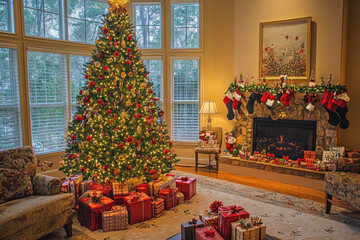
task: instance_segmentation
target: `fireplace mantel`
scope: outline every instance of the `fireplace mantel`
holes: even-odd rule
[[[254,108],[254,114],[249,114],[246,108],[246,101],[241,106],[242,114],[236,114],[233,129],[237,138],[237,143],[242,145],[246,142],[248,149],[252,149],[253,139],[253,121],[254,117],[259,118],[269,118],[269,117],[275,121],[279,119],[311,121],[317,121],[316,134],[316,149],[317,157],[321,159],[323,150],[328,150],[330,146],[337,146],[337,131],[336,126],[333,126],[328,123],[328,114],[319,101],[315,103],[315,109],[310,113],[306,108],[307,104],[304,100],[304,93],[296,93],[290,104],[286,107],[275,102],[271,109],[268,109],[265,104],[255,103]],[[247,100],[251,92],[242,92],[242,94]],[[324,95],[320,92],[319,99]]]

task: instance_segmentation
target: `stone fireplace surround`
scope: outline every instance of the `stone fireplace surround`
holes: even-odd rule
[[[290,102],[289,106],[282,106],[275,101],[274,105],[269,110],[266,105],[262,103],[255,102],[253,114],[249,114],[246,108],[247,101],[251,93],[249,92],[242,92],[242,104],[241,106],[242,114],[238,114],[237,111],[233,123],[233,129],[237,138],[237,143],[240,144],[246,143],[248,149],[252,151],[253,135],[253,118],[269,118],[269,117],[275,121],[279,119],[311,121],[317,121],[316,136],[316,148],[317,158],[321,159],[324,150],[328,150],[330,146],[337,146],[337,127],[333,126],[328,123],[328,114],[319,101],[315,103],[315,109],[310,113],[306,108],[307,104],[304,100],[305,93],[295,93],[295,95]],[[318,96],[320,100],[324,93],[319,93]]]

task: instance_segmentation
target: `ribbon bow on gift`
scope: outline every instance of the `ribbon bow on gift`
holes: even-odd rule
[[[212,227],[208,230],[207,230],[203,232],[207,235],[206,236],[214,237],[215,235],[215,231]]]
[[[241,210],[237,208],[236,205],[232,205],[234,206],[231,206],[231,211],[232,213],[236,213],[240,211]]]
[[[263,220],[259,217],[251,217],[251,222],[254,226],[258,226],[263,224],[262,221]]]
[[[187,181],[188,179],[188,177],[181,177],[180,180],[183,181]]]
[[[192,220],[187,223],[196,225],[197,221],[197,219],[193,218]]]

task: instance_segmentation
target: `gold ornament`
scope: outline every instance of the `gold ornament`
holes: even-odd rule
[[[88,96],[90,94],[88,90],[84,90],[83,93],[84,96]]]
[[[94,145],[97,145],[98,143],[95,139],[93,142]]]
[[[137,128],[137,132],[139,135],[142,131],[142,129],[140,125],[139,124]]]
[[[121,47],[125,48],[126,47],[126,43],[125,40],[122,40],[121,43]],[[123,59],[122,58],[122,60],[123,60]]]
[[[126,142],[126,146],[129,146],[131,144],[128,142]]]
[[[135,158],[136,156],[135,152],[134,154],[133,152],[132,157]]]
[[[131,100],[127,100],[126,102],[126,106],[129,107],[133,104],[129,101]]]
[[[125,72],[122,72],[121,74],[121,78],[125,78],[127,76]]]
[[[126,5],[129,0],[108,0],[108,4],[110,5],[109,12],[113,11],[119,8],[125,8],[125,3]]]
[[[127,130],[127,126],[123,126],[123,129],[126,130]]]
[[[126,121],[124,120],[126,119],[122,119],[121,122],[122,125],[124,125]]]
[[[146,85],[145,83],[141,83],[140,86],[141,89],[143,89],[147,86]]]
[[[114,62],[113,61],[113,58],[108,58],[107,62],[110,63]]]
[[[128,73],[129,77],[133,77],[133,73],[131,72]]]
[[[145,136],[148,137],[149,137],[150,133],[149,135],[149,132],[145,132]]]
[[[119,155],[118,159],[121,161],[125,160],[125,159],[124,155]]]
[[[97,68],[101,66],[100,62],[96,61],[94,64],[95,68],[96,66]]]

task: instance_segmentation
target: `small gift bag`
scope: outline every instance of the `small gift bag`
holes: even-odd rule
[[[182,204],[183,204],[185,199],[183,193],[179,192],[177,192],[176,195],[177,205]]]
[[[128,227],[128,212],[126,207],[124,206],[113,206],[111,210],[110,211],[106,211],[102,213],[102,227],[104,232],[109,231],[113,231],[127,229]]]
[[[181,240],[194,240],[195,238],[195,230],[199,228],[203,228],[204,226],[204,225],[200,220],[192,219],[192,221],[186,222],[181,224]]]
[[[161,198],[157,198],[155,199],[151,202],[152,216],[152,217],[157,218],[163,215],[165,211],[164,203],[164,199]]]

